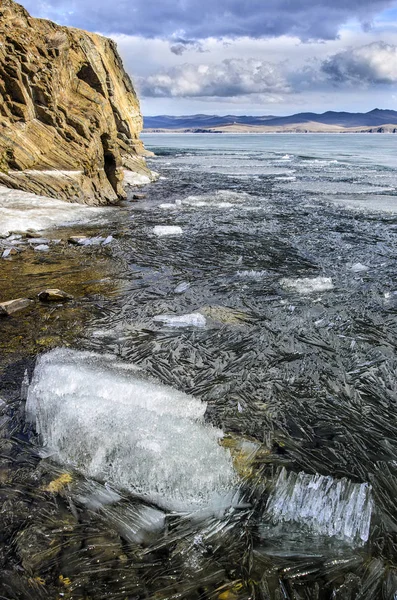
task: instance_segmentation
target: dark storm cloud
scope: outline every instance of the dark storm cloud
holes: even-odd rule
[[[247,36],[256,38],[289,34],[296,35],[303,39],[335,39],[341,25],[356,17],[366,28],[375,15],[394,4],[396,0],[115,0],[111,2],[105,0],[21,0],[27,9],[34,15],[54,19],[65,24],[76,26],[105,33],[122,33],[153,37],[170,38],[180,35],[194,40],[212,37],[234,37]]]
[[[356,48],[350,48],[342,51],[330,57],[322,64],[321,69],[331,81],[337,84],[343,84],[350,83],[355,85],[360,84],[392,84],[397,83],[397,46],[380,42],[376,42]]]
[[[194,40],[187,40],[182,38],[178,38],[170,47],[170,51],[176,55],[181,56],[185,52],[189,50],[193,50],[197,52],[204,52],[202,45],[198,42]]]

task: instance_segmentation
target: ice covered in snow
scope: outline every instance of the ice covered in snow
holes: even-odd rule
[[[175,209],[179,207],[174,203],[163,203],[159,205],[159,208],[166,209]]]
[[[329,476],[315,475],[310,475],[303,472],[298,473],[288,472],[283,468],[280,473],[274,489],[269,498],[266,507],[266,518],[275,524],[280,523],[298,524],[305,530],[320,536],[334,537],[349,543],[361,545],[367,541],[369,537],[371,519],[373,504],[370,485],[366,483],[358,484],[345,479],[336,480]]]
[[[92,223],[93,219],[98,220],[105,215],[107,209],[95,207],[90,207],[36,195],[31,193],[10,189],[4,186],[0,186],[0,236],[5,236],[14,231],[25,231],[30,230],[39,231],[56,226],[87,222]]]
[[[171,327],[195,327],[204,328],[206,325],[206,320],[205,316],[200,313],[189,313],[191,314],[180,315],[164,314],[153,317],[154,321],[162,322],[164,324]]]
[[[178,226],[166,226],[156,225],[153,230],[154,234],[161,237],[161,236],[178,235],[182,234],[183,232],[182,228]]]
[[[151,178],[147,175],[127,170],[125,170],[124,173],[124,183],[128,185],[137,186],[149,184],[151,182]]]
[[[295,291],[301,294],[307,294],[332,290],[334,286],[331,278],[327,277],[317,277],[315,278],[300,278],[296,279],[288,278],[284,278],[280,280],[280,285],[285,288]]]
[[[218,208],[229,208],[236,204],[244,202],[252,198],[249,193],[243,192],[237,192],[229,190],[218,190],[214,192],[200,195],[188,196],[182,200],[182,204],[194,207],[201,207],[206,206]]]
[[[38,357],[26,404],[27,419],[34,424],[42,444],[56,462],[73,467],[86,476],[107,483],[113,488],[127,490],[162,507],[182,511],[193,511],[208,506],[229,494],[237,483],[229,451],[218,444],[223,432],[205,423],[203,418],[207,405],[193,397],[166,386],[149,381],[138,371],[125,370],[122,363],[88,352],[82,352],[65,349],[57,349]]]

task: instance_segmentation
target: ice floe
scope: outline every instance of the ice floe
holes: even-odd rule
[[[307,294],[332,290],[334,286],[331,278],[327,277],[317,277],[315,278],[300,278],[296,279],[290,278],[284,278],[280,280],[280,285],[285,288],[295,291],[301,294]]]
[[[181,327],[195,327],[204,328],[206,325],[206,320],[205,316],[200,313],[190,313],[192,314],[178,315],[180,316],[169,314],[158,315],[152,318],[154,319],[152,320],[160,322],[167,326],[180,328]]]
[[[229,190],[218,190],[214,192],[206,194],[188,196],[181,201],[183,205],[194,207],[200,207],[207,206],[217,208],[228,208],[233,207],[233,205],[248,201],[252,196],[245,192],[237,192]]]
[[[56,226],[74,224],[87,222],[92,223],[93,219],[98,220],[110,209],[84,206],[33,194],[0,186],[0,236],[5,236],[14,231],[19,231],[23,232],[29,230],[39,231]]]
[[[373,504],[370,485],[366,483],[354,483],[345,478],[339,480],[328,476],[289,472],[282,468],[274,489],[270,495],[266,507],[266,518],[275,524],[280,523],[288,523],[287,527],[296,524],[302,526],[302,535],[308,531],[320,536],[334,537],[349,543],[361,545],[367,541],[369,536]]]
[[[351,266],[350,270],[356,273],[365,272],[369,270],[369,267],[361,263],[356,263]]]
[[[137,186],[145,185],[150,183],[152,180],[148,175],[127,170],[125,170],[124,173],[124,183],[128,185]]]
[[[174,203],[163,203],[159,205],[159,208],[168,210],[171,209],[175,209],[179,207]]]
[[[174,288],[174,293],[179,294],[181,294],[188,290],[190,287],[190,283],[184,281],[180,283]]]
[[[153,230],[154,234],[160,237],[164,236],[168,236],[181,235],[183,232],[182,228],[178,226],[176,226],[156,225]]]
[[[269,272],[262,270],[258,271],[254,270],[246,270],[242,271],[238,271],[237,274],[238,277],[252,279],[260,279],[269,274],[267,273]]]
[[[204,402],[169,387],[148,381],[138,372],[124,370],[117,361],[91,353],[62,349],[56,349],[38,358],[26,404],[27,419],[34,424],[42,444],[56,462],[73,467],[86,476],[109,484],[112,488],[123,489],[165,508],[188,512],[204,508],[230,494],[236,483],[236,476],[229,451],[218,444],[222,431],[205,423],[203,418],[206,408]]]

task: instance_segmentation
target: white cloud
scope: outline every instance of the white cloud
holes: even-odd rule
[[[324,61],[321,68],[324,73],[333,81],[337,83],[390,84],[397,83],[397,46],[383,42],[375,42],[359,47],[346,49],[330,57]]]
[[[288,93],[290,89],[279,65],[253,58],[245,59],[233,58],[235,59],[226,59],[219,63],[197,64],[186,63],[138,80],[142,95],[152,97],[229,97],[244,96],[252,94],[261,94]]]
[[[117,44],[127,70],[135,80],[145,84],[146,80],[161,73],[170,75],[173,69],[187,63],[196,67],[202,64],[220,65],[226,60],[238,58],[247,63],[251,59],[276,66],[277,77],[283,84],[271,93],[268,86],[265,93],[251,93],[238,96],[168,96],[144,97],[140,94],[142,110],[145,115],[166,114],[213,113],[226,114],[232,112],[236,114],[285,114],[298,112],[336,110],[367,111],[376,107],[393,108],[395,104],[392,94],[397,94],[397,86],[373,85],[352,85],[348,82],[337,85],[321,68],[321,64],[349,48],[354,49],[380,42],[379,32],[375,29],[365,32],[358,28],[342,30],[339,39],[324,42],[302,43],[297,37],[287,36],[257,40],[245,37],[220,41],[214,38],[206,39],[202,46],[204,54],[189,44],[182,57],[170,51],[170,46],[177,42],[157,39],[146,39],[140,36],[112,35]],[[382,26],[381,38],[385,44],[394,45],[397,31]]]

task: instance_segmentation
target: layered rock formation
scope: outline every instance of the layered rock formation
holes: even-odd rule
[[[123,168],[151,176],[142,157],[144,150],[138,136],[143,126],[138,100],[130,79],[124,70],[114,42],[101,36],[76,29],[60,26],[47,20],[32,18],[23,7],[10,0],[0,0],[0,184],[43,195],[91,204],[111,203],[125,196],[123,185]]]

